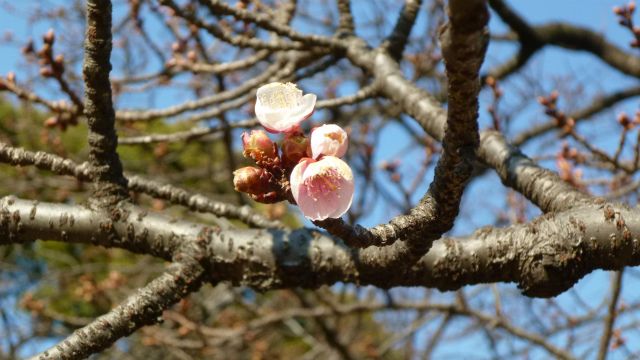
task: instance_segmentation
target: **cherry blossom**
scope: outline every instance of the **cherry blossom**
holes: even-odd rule
[[[257,91],[257,99],[255,107],[255,113],[258,120],[267,131],[274,133],[289,132],[297,129],[299,124],[310,116],[314,111],[316,100],[316,95],[312,94],[307,94],[303,96],[303,92],[297,88],[295,84],[274,82],[260,87]]]
[[[333,156],[324,156],[318,160],[307,158],[301,160],[292,171],[290,180],[292,195],[305,216],[312,220],[323,220],[327,218],[339,218],[348,210],[352,203],[354,191],[354,177],[351,169],[343,160]]]

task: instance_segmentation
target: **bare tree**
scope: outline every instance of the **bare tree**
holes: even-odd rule
[[[22,320],[2,309],[5,343],[0,348],[9,358],[26,354],[22,347],[34,337],[63,339],[34,359],[77,359],[107,351],[103,356],[177,358],[271,357],[338,358],[430,358],[436,349],[449,354],[461,349],[443,345],[480,341],[490,357],[606,358],[612,351],[632,359],[640,356],[637,328],[638,298],[622,296],[624,282],[638,283],[638,272],[632,267],[640,264],[640,212],[635,206],[640,164],[640,112],[631,117],[623,113],[604,132],[586,122],[621,102],[639,96],[640,57],[593,30],[568,23],[532,24],[502,0],[404,1],[400,9],[394,2],[307,1],[131,0],[113,5],[110,0],[86,0],[35,12],[32,18],[58,27],[44,34],[41,46],[30,40],[23,47],[24,59],[41,70],[35,77],[10,74],[0,79],[0,90],[21,102],[20,120],[9,120],[15,113],[0,114],[0,160],[9,175],[1,176],[6,195],[0,199],[0,244],[6,249],[32,249],[34,240],[79,245],[76,274],[80,297],[107,313],[96,317],[60,310],[25,289],[9,294],[33,314],[27,330],[20,330]],[[350,129],[350,148],[347,159],[358,175],[356,197],[346,218],[313,221],[321,230],[301,227],[280,203],[263,206],[232,190],[232,172],[245,162],[239,155],[239,130],[259,126],[251,111],[258,87],[275,81],[296,83],[321,90],[317,116]],[[587,51],[614,73],[623,74],[633,85],[585,100],[587,94],[575,73],[564,84],[530,75],[536,53],[551,47],[565,49],[567,56]],[[490,185],[509,209],[489,214],[491,226],[479,228],[462,237],[449,234],[454,225],[482,207],[482,195],[469,189],[497,175],[504,186]],[[376,166],[377,142],[393,125],[405,133],[418,160],[406,166],[391,160]],[[106,259],[95,260],[102,270],[123,249],[139,264],[128,277],[116,268],[101,280],[90,276],[88,252],[99,246]],[[599,269],[614,271],[609,292],[596,301],[575,286],[585,275]],[[615,8],[611,16],[630,32],[632,49],[640,46],[640,32],[633,22],[634,3]],[[370,229],[356,224],[379,202],[402,213]],[[489,41],[518,46],[512,58],[499,62],[486,60]],[[167,107],[142,106],[142,95],[170,94],[187,99]],[[42,144],[34,145],[21,134],[40,124]],[[523,109],[533,103],[547,118],[534,123]],[[490,14],[508,26],[506,33],[489,32]],[[82,137],[88,148],[72,152],[68,133]],[[197,150],[197,160],[170,156]],[[294,200],[287,185],[277,199]],[[515,294],[501,283],[516,283],[522,294]],[[130,345],[112,346],[119,340],[134,334]],[[269,353],[268,346],[289,347],[288,351]],[[483,131],[479,125],[479,113],[490,121]],[[41,84],[56,85],[56,91],[37,90]],[[531,159],[519,149],[525,146],[537,155]],[[40,176],[29,166],[56,176]],[[3,261],[17,261],[8,250]],[[246,297],[242,291],[268,292]],[[292,338],[304,345],[284,345]],[[564,292],[571,300],[554,300]],[[131,289],[125,299],[118,289]]]

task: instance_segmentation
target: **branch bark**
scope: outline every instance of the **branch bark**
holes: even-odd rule
[[[101,202],[98,206],[110,206],[129,197],[126,188],[127,184],[116,148],[118,142],[115,130],[115,112],[113,107],[111,86],[109,76],[111,69],[110,57],[112,48],[111,22],[111,14],[112,8],[110,0],[88,0],[87,5],[87,25],[84,44],[85,52],[83,67],[83,73],[85,84],[85,100],[84,113],[88,121],[89,130],[88,139],[90,147],[89,162],[96,169],[92,176],[95,183],[94,190],[94,196]]]
[[[396,259],[401,242],[382,248],[351,249],[339,240],[310,229],[284,230],[235,229],[222,231],[199,224],[173,219],[128,205],[110,214],[76,205],[42,203],[7,197],[0,199],[0,245],[45,239],[121,248],[170,260],[186,245],[204,243],[197,256],[208,274],[215,274],[216,281],[228,281],[236,285],[246,285],[262,290],[297,287],[313,288],[338,282],[352,282],[386,288],[394,286],[422,286],[454,291],[465,285],[499,282],[516,282],[526,295],[540,297],[555,296],[570,288],[583,276],[596,269],[619,270],[626,266],[640,266],[640,209],[602,203],[544,215],[528,223],[502,228],[480,229],[466,238],[440,238],[423,257],[409,268]]]

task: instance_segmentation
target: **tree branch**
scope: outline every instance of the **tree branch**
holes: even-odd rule
[[[66,360],[83,359],[90,355],[106,349],[118,340],[129,335],[141,327],[162,322],[161,318],[163,311],[200,287],[203,270],[199,263],[193,259],[182,259],[186,262],[179,262],[172,264],[168,271],[128,298],[121,304],[105,315],[101,316],[88,325],[78,330],[58,344],[30,359],[33,360],[60,359]]]
[[[576,123],[586,120],[620,102],[640,95],[640,87],[636,86],[614,92],[605,96],[601,96],[589,101],[589,105],[566,116],[570,118],[574,119]],[[538,136],[559,128],[558,123],[554,118],[549,121],[538,125],[533,125],[528,129],[519,134],[513,139],[512,144],[516,146],[520,146],[529,140]]]
[[[198,0],[200,4],[206,6],[213,15],[231,15],[237,20],[254,23],[259,26],[265,29],[299,42],[306,47],[319,47],[342,48],[342,43],[338,40],[323,36],[302,34],[294,30],[288,25],[276,22],[275,20],[264,14],[252,12],[239,8],[235,8],[219,0]]]
[[[372,73],[379,85],[380,95],[385,96],[398,104],[403,111],[413,117],[426,133],[439,141],[443,141],[447,117],[444,110],[438,102],[428,93],[406,79],[403,75],[396,62],[387,54],[383,52],[369,49],[360,41],[353,38],[347,52],[347,57],[356,65]],[[534,179],[530,178],[531,174],[542,172],[545,174],[545,184],[562,184],[563,180],[554,173],[538,166],[516,149],[509,149],[505,141],[499,133],[494,133],[489,136],[482,134],[477,154],[481,161],[491,166],[508,164],[514,161],[519,166],[501,166],[504,170],[497,173],[504,183],[522,194],[543,210],[565,207],[569,204],[563,204],[551,195],[546,193],[538,187],[526,186],[536,183]],[[585,195],[578,190],[570,187],[562,187],[567,192],[566,196],[582,199]]]
[[[447,127],[443,139],[443,152],[435,168],[435,177],[427,192],[418,205],[410,210],[409,214],[395,217],[387,224],[377,226],[369,230],[359,226],[351,227],[341,220],[329,219],[315,222],[315,224],[342,238],[347,244],[361,247],[387,245],[393,244],[397,240],[402,240],[405,244],[397,248],[408,252],[412,258],[417,259],[429,249],[432,241],[438,238],[452,227],[459,210],[459,206],[463,191],[473,169],[472,164],[478,144],[478,128],[477,124],[478,108],[477,98],[480,88],[478,72],[483,61],[488,41],[488,33],[486,26],[488,19],[488,11],[483,0],[477,0],[470,4],[453,0],[449,4],[450,21],[441,37],[449,85],[449,105],[446,123]],[[412,263],[399,254],[396,259],[407,264]]]
[[[401,10],[394,28],[387,38],[384,45],[382,45],[393,58],[397,61],[401,59],[412,29],[417,17],[418,12],[422,3],[422,0],[406,0]]]
[[[129,176],[128,189],[135,192],[144,193],[156,198],[164,199],[172,203],[181,205],[195,211],[214,214],[218,216],[241,220],[251,226],[260,227],[272,227],[279,228],[283,226],[279,221],[272,221],[257,213],[247,206],[238,207],[234,205],[212,200],[203,195],[192,193],[178,187],[149,180],[136,176]],[[71,160],[62,158],[45,152],[32,152],[19,148],[14,148],[0,142],[0,163],[24,166],[35,166],[40,169],[47,170],[59,175],[69,175],[83,181],[89,181],[92,168],[88,163],[77,164]]]
[[[640,77],[640,58],[619,48],[606,40],[603,36],[583,27],[562,23],[553,23],[532,27],[502,0],[489,0],[492,7],[506,24],[510,26],[518,35],[523,55],[519,55],[518,67],[511,67],[510,73],[524,65],[535,52],[547,45],[553,45],[572,50],[586,51],[596,56],[613,68],[623,73],[636,77]]]
[[[351,249],[340,240],[309,229],[277,230],[232,229],[221,231],[202,225],[147,212],[134,206],[124,205],[109,214],[75,205],[41,203],[7,197],[0,199],[0,245],[28,242],[43,239],[92,244],[109,247],[117,247],[170,260],[185,246],[206,242],[199,255],[208,274],[215,274],[216,280],[246,285],[262,290],[295,287],[312,287],[339,282],[356,282],[362,285],[373,285],[385,288],[393,286],[421,286],[452,290],[471,284],[515,281],[527,296],[553,297],[570,288],[582,277],[595,269],[618,270],[626,266],[640,266],[640,210],[607,204],[591,205],[542,216],[529,223],[502,228],[481,229],[465,238],[443,238],[434,242],[430,250],[410,268],[396,258],[403,241],[382,248]]]
[[[620,270],[613,275],[611,287],[611,297],[608,308],[606,318],[604,324],[604,328],[599,347],[598,356],[598,360],[606,360],[609,350],[609,345],[613,331],[614,324],[618,314],[618,301],[622,290],[623,270]]]
[[[112,205],[129,197],[126,190],[127,184],[117,150],[117,135],[115,131],[115,113],[113,108],[111,87],[109,76],[111,69],[110,57],[112,48],[111,27],[111,0],[87,0],[87,27],[85,35],[83,73],[85,84],[85,106],[84,113],[88,121],[89,130],[88,139],[90,147],[89,162],[95,170],[92,176],[95,183],[94,190],[95,197],[102,201],[102,205]]]
[[[486,164],[495,169],[504,184],[519,191],[528,199],[535,204],[544,212],[561,211],[593,202],[593,197],[577,190],[570,184],[558,178],[558,174],[538,166],[530,159],[524,155],[516,148],[508,145],[505,139],[498,131],[484,131],[481,136],[482,145],[479,150],[478,155]]]

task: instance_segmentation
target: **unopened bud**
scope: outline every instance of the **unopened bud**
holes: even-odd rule
[[[54,74],[53,70],[49,67],[42,67],[40,70],[40,75],[44,77],[52,77]]]
[[[59,122],[58,118],[54,116],[55,117],[51,117],[45,120],[44,125],[46,127],[51,128],[57,126]]]
[[[22,49],[22,53],[26,55],[29,54],[33,54],[34,52],[34,45],[32,40],[30,39],[25,45]]]
[[[295,166],[302,158],[311,157],[310,144],[310,140],[301,133],[289,133],[286,134],[282,144],[283,162],[285,167],[289,168]]]
[[[269,173],[265,169],[250,166],[237,169],[233,174],[234,176],[233,181],[235,190],[241,192],[252,194],[262,194],[270,191]]]
[[[348,136],[345,130],[334,124],[326,124],[313,129],[311,133],[310,140],[312,157],[316,159],[324,155],[329,156],[342,157],[346,153],[348,146]]]
[[[628,130],[632,129],[634,125],[631,121],[631,119],[625,114],[627,113],[622,113],[618,116],[617,120],[621,126],[627,130]]]
[[[53,44],[55,40],[55,36],[54,31],[53,29],[49,29],[45,35],[43,36],[43,40],[45,44],[53,45],[51,44]]]
[[[277,158],[277,149],[274,143],[263,130],[253,130],[248,133],[245,131],[242,135],[243,149],[244,149],[243,154],[245,157],[250,158],[258,162],[266,161],[268,160]]]
[[[550,103],[549,102],[546,98],[542,96],[538,96],[537,99],[538,103],[539,103],[544,106],[546,106]]]
[[[187,53],[187,57],[189,61],[194,62],[197,60],[197,55],[195,51],[191,50]]]
[[[63,54],[59,54],[55,57],[54,62],[55,70],[60,73],[64,73],[65,68],[64,63],[64,56]]]

